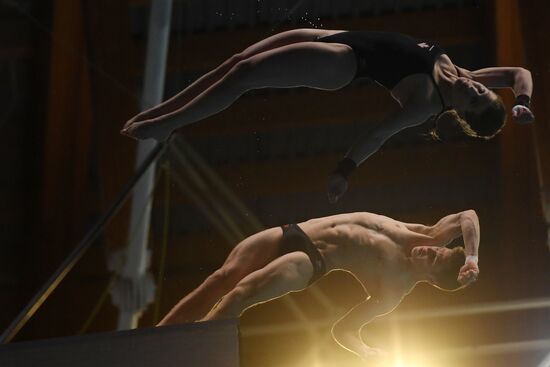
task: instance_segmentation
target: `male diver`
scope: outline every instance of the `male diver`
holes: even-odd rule
[[[376,317],[390,313],[419,282],[427,282],[440,289],[451,291],[460,289],[475,281],[479,275],[478,260],[478,249],[480,238],[479,220],[475,211],[468,210],[446,216],[431,226],[401,222],[388,217],[366,212],[359,212],[335,215],[267,229],[245,239],[232,250],[224,264],[193,291],[178,302],[158,325],[165,325],[202,320],[210,320],[239,317],[248,307],[306,288],[329,272],[340,270],[352,273],[361,283],[369,296],[355,306],[333,325],[332,332],[334,339],[343,347],[366,359],[382,355],[383,351],[367,346],[360,337],[360,329]],[[462,237],[464,246],[451,248],[444,247],[457,237]]]

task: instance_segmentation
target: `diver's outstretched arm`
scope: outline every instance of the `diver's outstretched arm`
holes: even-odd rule
[[[465,265],[459,271],[458,279],[459,283],[466,285],[477,280],[479,274],[478,261],[478,252],[480,240],[480,228],[478,216],[474,210],[468,210],[446,216],[430,227],[426,234],[434,239],[431,245],[436,246],[445,246],[454,239],[462,236],[464,244],[466,257]]]
[[[392,136],[403,129],[421,124],[427,120],[434,112],[422,106],[430,105],[424,101],[411,101],[411,102],[381,122],[370,128],[358,138],[348,151],[345,156],[336,169],[329,177],[327,187],[327,194],[329,202],[334,203],[344,194],[347,189],[347,178],[353,170],[374,153]]]
[[[512,116],[517,123],[528,123],[534,121],[534,116],[530,108],[530,101],[533,90],[533,82],[531,72],[525,68],[519,67],[493,67],[480,69],[472,71],[463,68],[457,67],[461,76],[465,76],[471,79],[479,82],[490,88],[511,88],[516,96],[516,100],[512,109]]]

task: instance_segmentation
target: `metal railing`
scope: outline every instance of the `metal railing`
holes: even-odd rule
[[[0,343],[3,344],[9,343],[21,329],[30,319],[42,305],[45,301],[72,269],[94,242],[105,227],[126,201],[134,187],[151,165],[155,162],[163,155],[169,143],[157,144],[140,166],[137,169],[132,177],[118,195],[116,199],[84,237],[75,247],[74,249],[34,296],[3,333],[0,337]]]

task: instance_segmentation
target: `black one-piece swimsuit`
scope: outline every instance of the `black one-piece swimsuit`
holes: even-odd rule
[[[444,105],[441,94],[433,77],[434,64],[438,56],[446,52],[432,41],[417,39],[402,33],[370,31],[345,31],[333,35],[317,38],[318,42],[346,44],[352,48],[357,60],[357,71],[354,79],[367,78],[374,80],[389,90],[393,89],[398,82],[409,75],[421,73],[429,75]]]

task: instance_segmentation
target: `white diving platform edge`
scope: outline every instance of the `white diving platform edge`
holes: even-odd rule
[[[118,367],[122,366],[143,367],[239,367],[239,338],[238,319],[202,322],[179,325],[92,334],[88,335],[21,342],[0,345],[0,367],[54,367],[76,366],[83,367]]]

